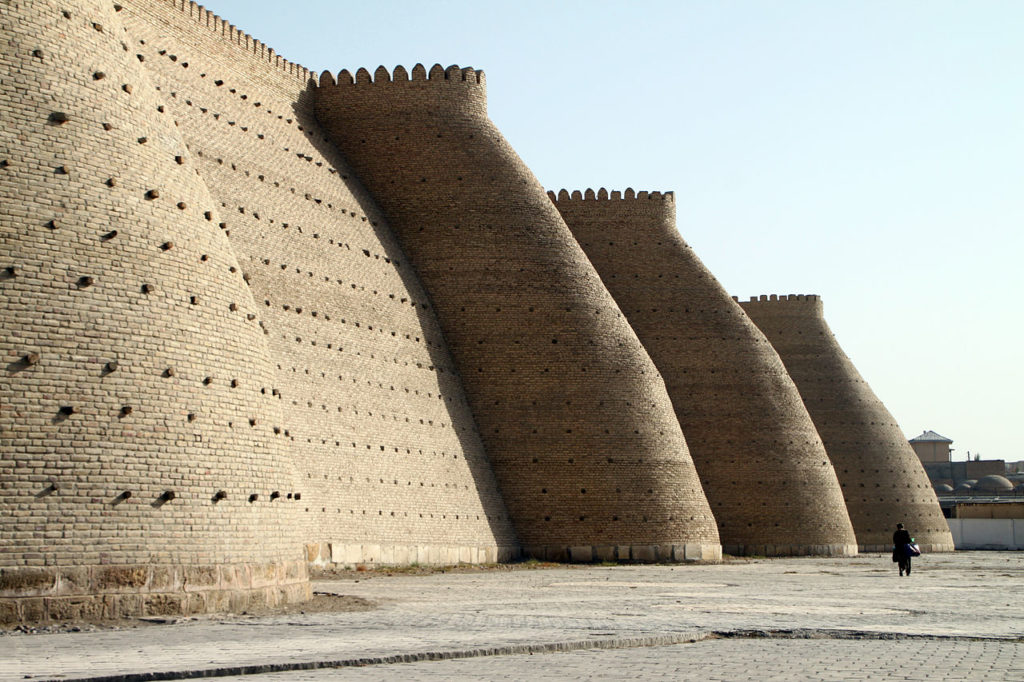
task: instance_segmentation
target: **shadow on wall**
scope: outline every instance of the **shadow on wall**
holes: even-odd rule
[[[461,422],[466,428],[453,428],[463,453],[480,453],[481,457],[466,457],[466,463],[475,484],[476,493],[485,511],[489,528],[494,537],[500,540],[512,532],[510,523],[499,521],[510,517],[502,499],[489,496],[485,493],[498,487],[484,448],[476,422],[467,405],[465,415],[451,414],[453,427]],[[440,325],[433,312],[433,301],[416,273],[416,269],[401,248],[396,237],[386,225],[376,221],[369,221],[372,229],[385,251],[385,256],[396,262],[405,263],[408,267],[396,269],[406,288],[411,291],[422,291],[430,305],[422,304],[416,307],[416,315],[421,327],[426,330],[431,330],[444,340]],[[363,185],[342,155],[332,143],[323,141],[322,136],[310,135],[308,142],[346,176],[346,187],[355,194],[360,204],[379,205]],[[434,368],[451,367],[451,371],[437,374],[445,396],[464,394],[462,379],[447,349],[446,340],[442,348],[427,346],[427,351]],[[320,123],[313,114],[317,81],[310,79],[307,87],[293,104],[292,108],[296,121],[307,129],[321,129]]]

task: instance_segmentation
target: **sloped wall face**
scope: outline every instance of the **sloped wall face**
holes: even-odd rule
[[[310,561],[347,563],[443,563],[495,561],[516,556],[517,542],[430,302],[379,211],[316,124],[306,88],[308,73],[273,56],[266,48],[201,8],[154,0],[124,2],[132,57],[136,54],[160,91],[194,162],[218,205],[220,233],[228,238],[253,293],[276,371],[271,394],[283,413],[279,436],[299,468],[299,523]]]
[[[896,523],[903,522],[925,551],[953,551],[952,537],[929,481],[918,459],[892,416],[866,383],[838,344],[823,317],[821,300],[816,296],[766,296],[740,304],[775,347],[796,384],[834,465],[861,551],[890,551]]]
[[[721,553],[716,530],[660,376],[538,183],[487,118],[482,71],[433,68],[428,75],[420,65],[409,76],[398,68],[394,82],[383,68],[372,79],[361,69],[356,82],[344,71],[338,84],[326,73],[315,91],[317,117],[379,202],[431,295],[525,552],[534,556],[573,560],[717,558]]]
[[[292,466],[272,428],[281,421],[270,391],[272,376],[262,331],[248,316],[257,310],[224,234],[216,228],[219,211],[196,174],[172,118],[127,45],[123,25],[108,2],[82,0],[74,3],[24,1],[4,4],[0,24],[6,45],[0,60],[2,126],[0,130],[0,325],[0,545],[0,621],[38,621],[204,611],[307,598],[309,587],[295,527],[297,504],[286,497],[295,487]]]
[[[855,555],[857,545],[835,473],[792,380],[770,344],[695,255],[676,230],[674,195],[631,191],[609,193],[602,191],[548,193],[662,374],[716,520],[724,551],[733,554],[784,555],[820,554]]]

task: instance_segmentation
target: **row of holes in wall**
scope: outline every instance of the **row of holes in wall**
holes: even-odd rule
[[[406,387],[397,387],[391,383],[387,385],[379,381],[365,380],[366,387],[375,387],[383,391],[395,392],[402,391],[406,394],[416,396],[424,396],[429,400],[446,401],[450,403],[456,402],[454,397],[440,393],[435,394],[431,391],[421,391],[417,389]],[[350,377],[349,380],[354,384],[361,384],[363,380],[357,377]],[[304,374],[309,375],[318,374],[305,367]],[[342,375],[337,375],[338,381],[345,382],[348,380]],[[464,400],[459,400],[458,405],[467,407],[468,403]],[[327,374],[323,371],[318,371],[320,378],[326,378]],[[290,367],[291,373],[298,373],[298,367]],[[329,408],[325,404],[321,404],[321,409],[325,411]],[[314,403],[307,400],[307,407],[313,407]],[[279,363],[276,368],[283,371],[283,366]],[[298,401],[293,401],[292,405],[298,405]],[[274,395],[280,395],[276,390]],[[456,390],[459,385],[455,384]]]
[[[74,287],[78,290],[86,290],[99,283],[93,275],[72,276]],[[186,302],[185,296],[187,296],[187,303],[190,307],[200,305],[202,301],[201,296],[186,291],[181,300],[183,306]],[[141,283],[138,289],[142,294],[150,295],[157,293],[157,287],[151,283]],[[4,270],[8,275],[2,279],[9,279],[18,275],[19,271],[15,266],[10,266]],[[243,312],[237,303],[232,302],[223,306],[227,312]],[[255,314],[251,313],[243,315],[245,320],[250,322],[257,321],[262,328],[262,322],[257,320]],[[117,284],[122,284],[120,279]]]
[[[452,521],[457,520],[464,521],[477,521],[481,520],[481,515],[477,514],[448,514],[418,513],[418,518],[425,519],[435,519]],[[409,518],[410,513],[406,511],[389,511],[387,515],[391,517]],[[504,521],[508,519],[500,515],[489,515],[485,514],[484,517],[489,521]],[[360,515],[373,515],[372,510],[360,510]],[[385,516],[385,510],[377,510],[376,516]],[[320,513],[327,513],[327,507],[320,507]],[[349,515],[356,515],[356,510],[348,509]],[[342,513],[342,509],[337,508],[335,513]],[[305,511],[310,512],[311,508],[306,507]]]
[[[177,499],[181,501],[182,497],[176,490],[166,490],[152,500],[152,506],[157,507]],[[301,500],[301,493],[295,492],[289,492],[284,494],[276,490],[262,497],[262,499],[271,502],[282,498],[288,500]],[[60,492],[62,488],[58,482],[52,480],[48,486],[33,494],[37,499],[49,497]],[[138,499],[132,490],[122,490],[110,500],[110,504],[115,506],[131,499]],[[209,497],[210,501],[215,504],[229,498],[227,490],[218,490]],[[249,503],[255,503],[261,499],[260,493],[252,492],[243,495]]]
[[[455,370],[451,368],[445,368],[413,360],[403,360],[396,356],[381,356],[382,361],[405,367],[413,367],[440,374],[449,373],[454,374]],[[280,338],[286,342],[294,342],[298,344],[307,344],[311,346],[323,348],[341,353],[345,352],[344,346],[337,345],[333,342],[328,343],[320,342],[316,339],[312,339],[300,337],[293,337],[287,333],[281,333]],[[378,360],[377,353],[369,352],[364,356],[363,351],[350,351],[350,354],[360,357],[368,357],[372,360]]]
[[[76,405],[61,405],[57,411],[58,418],[65,419],[73,415],[82,413],[82,409]],[[19,364],[26,366],[34,366],[40,363],[42,357],[40,353],[33,351],[26,354],[19,359]],[[101,370],[101,375],[105,376],[111,374],[120,368],[120,364],[116,361],[107,361]],[[117,412],[118,416],[123,418],[133,414],[135,410],[132,405],[123,405]],[[175,377],[177,373],[173,366],[160,371],[160,376],[167,378]],[[198,418],[198,413],[188,413],[185,418],[187,422],[195,422]],[[212,376],[207,376],[201,381],[205,386],[213,385],[215,381]],[[259,421],[255,418],[248,418],[249,427],[255,427]],[[228,382],[233,389],[240,384],[237,379],[233,379]],[[234,428],[234,422],[226,422],[229,428]],[[274,433],[280,433],[280,427],[273,427]],[[260,388],[261,394],[266,394],[266,388]],[[273,388],[272,393],[280,395],[277,390]]]
[[[209,155],[217,165],[243,174],[249,178],[255,177],[260,183],[269,183],[275,188],[287,190],[289,194],[299,197],[299,190],[294,186],[288,186],[289,181],[282,176],[277,179],[270,177],[271,171],[264,170],[255,174],[251,171],[240,167],[247,165],[244,161],[237,161],[225,160],[226,151],[210,152],[204,149],[193,150],[192,145],[187,145],[187,149],[194,152],[197,157],[205,159]],[[359,221],[364,223],[368,222],[376,228],[380,222],[342,206],[335,207],[333,203],[313,195],[312,192],[304,192],[300,195],[302,199],[328,211],[340,211],[342,216],[349,218],[359,218]],[[216,153],[222,156],[212,156]],[[307,172],[303,168],[303,175]]]
[[[609,519],[604,519],[592,517],[585,515],[574,516],[570,517],[566,515],[559,519],[559,521],[575,521],[584,522],[589,519],[592,522],[605,522],[609,520],[613,522],[623,522],[623,520],[619,515],[612,515]],[[676,516],[668,516],[667,518],[659,520],[655,520],[655,523],[676,522]],[[649,518],[645,515],[640,515],[639,520],[643,523],[649,523]],[[542,520],[549,523],[552,519],[552,515],[545,515]],[[637,517],[635,517],[627,519],[624,522],[629,523],[636,523]],[[690,521],[697,521],[696,515],[688,517]]]
[[[314,196],[308,191],[302,194],[303,199],[329,211],[340,211],[341,215],[347,218],[359,218],[359,222],[368,222],[374,227],[378,226],[378,222],[345,207],[336,207],[331,203]],[[239,167],[240,164],[245,165],[242,161],[235,162],[226,160],[221,156],[211,157],[216,164],[235,172],[240,172],[250,179],[254,174],[248,170]],[[267,180],[267,171],[254,175],[257,180],[264,183],[269,182],[276,188],[285,189],[284,185],[287,184],[288,180]],[[198,158],[206,158],[207,151],[200,149],[193,151]],[[292,186],[287,188],[290,194],[298,197],[299,193],[296,187]],[[187,145],[188,150],[192,151],[191,145]],[[222,154],[225,152],[217,152]]]
[[[220,121],[231,127],[236,127],[243,132],[249,132],[251,126],[241,125],[230,116],[217,112],[210,112],[210,108],[199,106],[199,111],[203,114],[211,114],[215,120]],[[315,150],[311,150],[313,154],[306,152],[294,152],[291,146],[283,146],[282,150],[290,155],[293,154],[297,158],[318,167],[324,167],[323,161],[314,161],[313,153],[319,155]],[[305,193],[305,199],[313,202],[318,205],[325,205],[330,209],[334,208],[333,204],[318,197],[314,197],[309,193]],[[342,179],[348,179],[349,175],[328,165],[326,169],[329,174],[340,174]],[[305,130],[301,124],[296,124],[299,131],[303,131],[307,138],[312,139],[316,136],[313,131]],[[282,115],[276,115],[278,119],[291,126],[294,122],[291,118],[286,118]],[[263,133],[254,133],[259,140],[265,140],[267,135]],[[212,82],[219,88],[225,84],[219,79]],[[195,106],[191,99],[184,99],[185,104],[190,107]],[[178,99],[178,93],[172,90],[169,95],[174,99]],[[263,105],[259,102],[254,102],[253,107],[259,108]],[[275,186],[281,187],[281,180],[273,181]],[[370,220],[372,225],[377,226],[380,220]],[[241,94],[238,99],[246,100],[249,96]],[[227,88],[230,93],[237,94],[235,88]],[[269,114],[274,114],[268,107],[262,110]],[[323,142],[329,142],[327,137],[321,135]],[[259,179],[265,182],[265,176],[260,174]],[[363,222],[368,220],[367,216],[362,216]],[[290,187],[291,192],[295,193],[295,187]],[[200,78],[205,78],[206,74],[200,74]],[[218,163],[223,163],[223,159],[217,159]],[[236,169],[235,164],[231,164],[233,169]],[[176,59],[175,55],[167,55]],[[156,90],[162,90],[159,85]],[[356,216],[355,211],[350,214]],[[187,62],[182,65],[187,67]],[[139,55],[140,60],[144,58]]]
[[[205,386],[211,386],[222,383],[233,388],[238,388],[241,384],[240,379],[234,378],[220,380],[212,375],[207,375],[197,382]],[[99,371],[100,375],[105,377],[119,371],[123,372],[126,368],[118,360],[110,360],[102,364]],[[20,357],[19,364],[26,366],[34,366],[40,364],[44,357],[39,351],[31,351]],[[160,375],[166,378],[177,376],[177,372],[172,368],[165,368]],[[261,392],[265,394],[267,389],[263,388]],[[275,389],[274,394],[278,394]]]
[[[212,79],[213,87],[235,96],[241,101],[251,104],[253,108],[273,117],[275,113],[268,107],[264,107],[261,101],[255,101],[249,102],[248,94],[237,92],[236,88],[229,86],[225,88],[225,81],[221,79]],[[276,119],[289,126],[295,125],[298,131],[303,133],[305,138],[313,139],[319,136],[322,142],[331,142],[327,136],[312,130],[306,130],[303,125],[282,114],[277,114]],[[170,62],[177,63],[184,69],[189,70],[189,62],[185,60],[179,61],[178,54],[170,53],[167,49],[152,48],[160,57],[166,57]],[[146,58],[144,54],[138,53],[135,57],[141,62],[145,62]],[[196,71],[198,79],[206,79],[208,74]],[[177,91],[171,91],[170,96],[177,98]],[[144,46],[147,42],[143,39],[139,39],[139,44]],[[337,173],[336,169],[328,167],[328,172]],[[258,134],[259,139],[265,139],[265,134]],[[322,162],[317,162],[316,167],[323,167]],[[248,125],[242,129],[248,132]],[[231,125],[236,125],[233,120]],[[285,147],[285,151],[291,150]],[[307,161],[313,161],[309,157]],[[222,115],[216,114],[218,118]],[[342,177],[347,179],[347,175]]]
[[[93,417],[98,416],[99,412],[91,409],[87,410],[78,405],[70,404],[64,404],[57,408],[55,419],[59,421],[64,421],[76,415]],[[123,405],[114,412],[119,419],[127,418],[133,415],[137,417],[138,413],[132,405]],[[184,418],[187,423],[192,423],[200,421],[200,413],[191,412],[186,414]],[[256,417],[250,417],[246,420],[250,428],[255,428],[260,422]],[[271,428],[275,435],[281,434],[282,428],[275,426]],[[226,421],[226,426],[233,429],[235,425],[234,421]],[[214,421],[215,424],[220,422]]]
[[[445,347],[443,344],[418,336],[413,333],[407,333],[400,330],[386,330],[379,325],[375,329],[374,325],[356,321],[350,321],[344,317],[331,317],[331,314],[318,310],[307,310],[304,306],[285,303],[280,305],[281,310],[285,312],[291,312],[297,315],[307,314],[317,322],[329,322],[333,320],[335,324],[350,325],[360,330],[371,332],[375,331],[379,334],[390,334],[392,338],[409,340],[415,343],[422,343],[428,348],[441,349]],[[268,308],[275,306],[268,297],[263,303]],[[343,285],[342,280],[338,279],[336,284]],[[357,284],[351,284],[352,289],[356,289]],[[372,290],[372,294],[377,294],[377,290]],[[365,287],[360,287],[361,291],[365,291]],[[324,281],[330,281],[326,276]]]
[[[885,513],[890,519],[895,514],[902,518],[902,515],[907,513],[907,509],[892,509],[890,505],[909,504],[921,504],[933,510],[937,498],[933,495],[924,495],[919,498],[911,497],[905,500],[898,498],[878,498],[877,502],[887,504]],[[860,499],[861,503],[875,504],[875,500],[864,497]],[[870,515],[870,512],[861,509],[859,513]],[[847,503],[856,498],[844,497]]]
[[[712,336],[706,333],[697,335],[679,336],[666,336],[656,333],[643,333],[645,347],[662,342],[677,342],[684,341],[697,342],[712,341],[716,343],[740,345],[739,352],[743,352],[751,344],[768,347],[772,346],[767,340],[743,335],[739,336]],[[630,321],[634,329],[643,330],[646,326],[644,320],[634,320]],[[659,319],[651,326],[656,330],[664,329],[664,319]],[[779,367],[774,372],[770,370],[762,370],[762,374],[777,375],[785,370]],[[689,329],[692,330],[692,322]]]
[[[238,205],[230,206],[222,201],[221,205],[227,214],[236,212],[241,215],[246,215],[256,221],[265,221],[271,225],[278,224],[285,230],[293,229],[297,233],[314,240],[321,240],[321,233],[299,225],[266,216],[258,210],[254,210]],[[364,257],[382,261],[388,265],[392,265],[396,271],[401,269],[401,261],[392,258],[386,254],[374,253],[368,248],[361,248],[357,247],[356,251],[361,252]],[[330,245],[349,251],[353,251],[350,244],[339,239],[328,237],[324,240]],[[404,298],[401,303],[409,302],[412,307],[416,307],[417,303]],[[425,309],[429,309],[429,303],[421,302],[419,306]],[[349,212],[348,217],[355,217],[355,212]],[[322,245],[315,247],[321,249]],[[289,267],[285,263],[284,268]]]
[[[858,533],[865,532],[872,532],[889,533],[893,531],[893,526],[889,524],[893,519],[893,512],[890,506],[877,506],[873,505],[859,511],[861,518],[883,517],[874,519],[880,524],[877,530],[867,526],[861,530],[857,530]],[[926,516],[930,516],[937,521],[943,518],[940,513],[934,517],[935,503],[935,497],[923,497],[919,499],[906,500],[908,504],[921,504]],[[949,532],[948,524],[938,527],[928,527],[917,529],[917,533],[938,533],[945,534]],[[899,518],[906,518],[904,514],[910,516],[907,509],[901,509]],[[865,497],[864,502],[868,501]]]
[[[594,244],[590,242],[579,241],[579,244],[583,247],[585,251],[591,248]],[[632,246],[637,247],[641,245],[639,241],[632,241]],[[613,241],[607,241],[608,246],[616,246],[616,243]],[[656,243],[657,246],[662,246],[663,242],[658,240]],[[627,244],[620,244],[619,247],[625,246]],[[645,247],[649,242],[644,242]],[[601,242],[602,246],[605,242]],[[574,232],[574,236],[577,236]]]
[[[364,450],[383,453],[392,452],[399,455],[404,450],[404,454],[413,454],[413,449],[374,443],[363,443],[351,442],[345,445],[339,440],[333,440],[334,447],[347,449]],[[416,449],[416,456],[432,456],[444,459],[450,457],[446,451],[429,451],[425,453],[423,449]],[[318,439],[321,445],[329,445],[332,439],[324,438],[315,439],[316,438],[306,438],[306,443],[311,444]],[[290,430],[285,430],[284,435],[295,441],[302,438],[291,434]],[[450,455],[452,459],[459,459],[459,455],[454,453]],[[471,431],[467,426],[456,430]]]
[[[77,277],[76,284],[79,289],[87,288],[95,283],[95,277],[88,275]],[[154,201],[160,198],[160,191],[154,187],[145,191],[144,196],[147,200]],[[102,234],[100,238],[102,242],[111,242],[118,234],[118,230],[112,230]],[[154,284],[145,283],[140,286],[142,292],[147,294],[155,292]],[[55,170],[57,175],[70,175],[70,170],[66,165],[58,166]],[[57,219],[52,219],[45,224],[51,230],[59,229],[61,225]],[[116,177],[110,177],[103,182],[107,186],[114,189],[118,184]],[[106,74],[102,71],[94,71],[92,77],[94,81],[105,80]],[[164,251],[169,251],[174,247],[173,242],[164,240],[159,247]],[[180,210],[184,211],[189,207],[185,201],[178,201],[175,205]],[[189,299],[190,304],[195,305],[199,304],[199,296],[190,294]],[[202,213],[206,221],[213,221],[212,211],[207,210]],[[137,144],[145,144],[149,141],[147,136],[136,137]],[[184,164],[184,156],[178,155],[173,158],[178,165]],[[123,84],[121,90],[130,95],[132,90],[129,84]],[[103,123],[103,128],[108,131],[113,130],[114,126],[108,123]],[[232,303],[228,306],[231,311],[239,310],[237,303]],[[163,105],[158,105],[156,110],[160,113],[164,113]],[[199,260],[206,261],[208,256],[202,255]],[[251,321],[256,317],[251,314],[246,318]],[[60,122],[64,124],[68,120],[65,116]],[[230,269],[233,273],[237,269],[232,266]],[[54,121],[54,115],[50,114],[50,119]]]
[[[509,306],[494,306],[494,312],[500,313],[503,309],[512,312],[517,312],[522,313],[522,306],[517,307]],[[592,310],[594,315],[601,315],[603,311],[614,312],[617,317],[622,317],[622,313],[616,308],[608,308],[603,310],[600,308],[596,308]],[[558,312],[564,311],[571,313],[575,310],[572,306],[565,306],[559,308]],[[543,314],[547,315],[557,311],[544,307],[539,311]],[[525,311],[531,313],[536,312],[536,306],[527,306]],[[467,306],[460,306],[460,312],[467,312]],[[485,311],[483,307],[476,308],[481,312]],[[617,346],[623,347],[624,343],[620,341]],[[487,306],[487,310],[490,310],[490,306]]]

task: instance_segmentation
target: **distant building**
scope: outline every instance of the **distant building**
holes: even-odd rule
[[[1002,475],[1006,473],[1006,466],[1004,460],[968,460],[964,462],[951,462],[952,440],[930,430],[926,430],[919,436],[908,441],[919,458],[937,494],[941,496],[951,494],[938,486],[946,485],[952,488],[956,495],[974,494],[973,489],[977,479],[992,475]]]
[[[951,445],[953,441],[930,430],[926,430],[919,436],[908,441],[922,463],[941,462],[949,462],[951,458]]]
[[[981,501],[959,501],[943,505],[957,549],[973,550],[984,549],[1009,550],[1024,550],[1024,502],[1004,498]],[[1004,489],[1007,483],[995,481],[996,485]]]

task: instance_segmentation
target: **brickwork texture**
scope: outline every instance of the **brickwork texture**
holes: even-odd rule
[[[556,207],[487,116],[484,72],[450,66],[314,75],[200,6],[184,0],[11,0],[0,4],[0,329],[0,623],[222,611],[309,598],[308,565],[494,562],[525,556],[572,561],[715,561],[726,547],[739,554],[845,553],[850,541],[830,468],[774,354],[675,233],[666,197],[630,197],[610,222],[590,216],[575,238]],[[884,502],[885,521],[896,513],[923,537],[927,487]],[[866,466],[864,456],[838,457],[824,438],[840,484],[850,486],[841,467]],[[830,357],[808,359],[811,373],[856,373]],[[657,312],[641,311],[628,277],[649,286]],[[861,419],[848,399],[828,396],[845,419]],[[861,547],[879,544],[863,530],[843,487]],[[823,427],[797,378],[819,433]],[[936,531],[933,548],[950,546]]]
[[[126,5],[124,12],[133,44],[178,122],[190,154],[217,203],[225,233],[254,296],[275,372],[273,396],[283,413],[279,436],[295,461],[302,495],[298,509],[309,556],[313,562],[392,563],[395,556],[431,564],[469,553],[493,561],[514,557],[518,545],[483,449],[477,429],[427,295],[377,207],[316,122],[307,93],[308,73],[276,68],[253,42],[201,9],[185,14],[173,3],[145,2]]]
[[[0,58],[4,124],[0,130],[0,255],[6,276],[2,279],[0,457],[0,609],[4,621],[222,610],[227,601],[303,599],[309,591],[297,528],[296,471],[286,446],[274,431],[282,416],[272,395],[273,373],[256,306],[228,240],[217,227],[220,211],[197,174],[172,116],[129,47],[123,24],[111,3],[92,0],[66,4],[25,1],[4,4],[0,32],[9,39]]]

